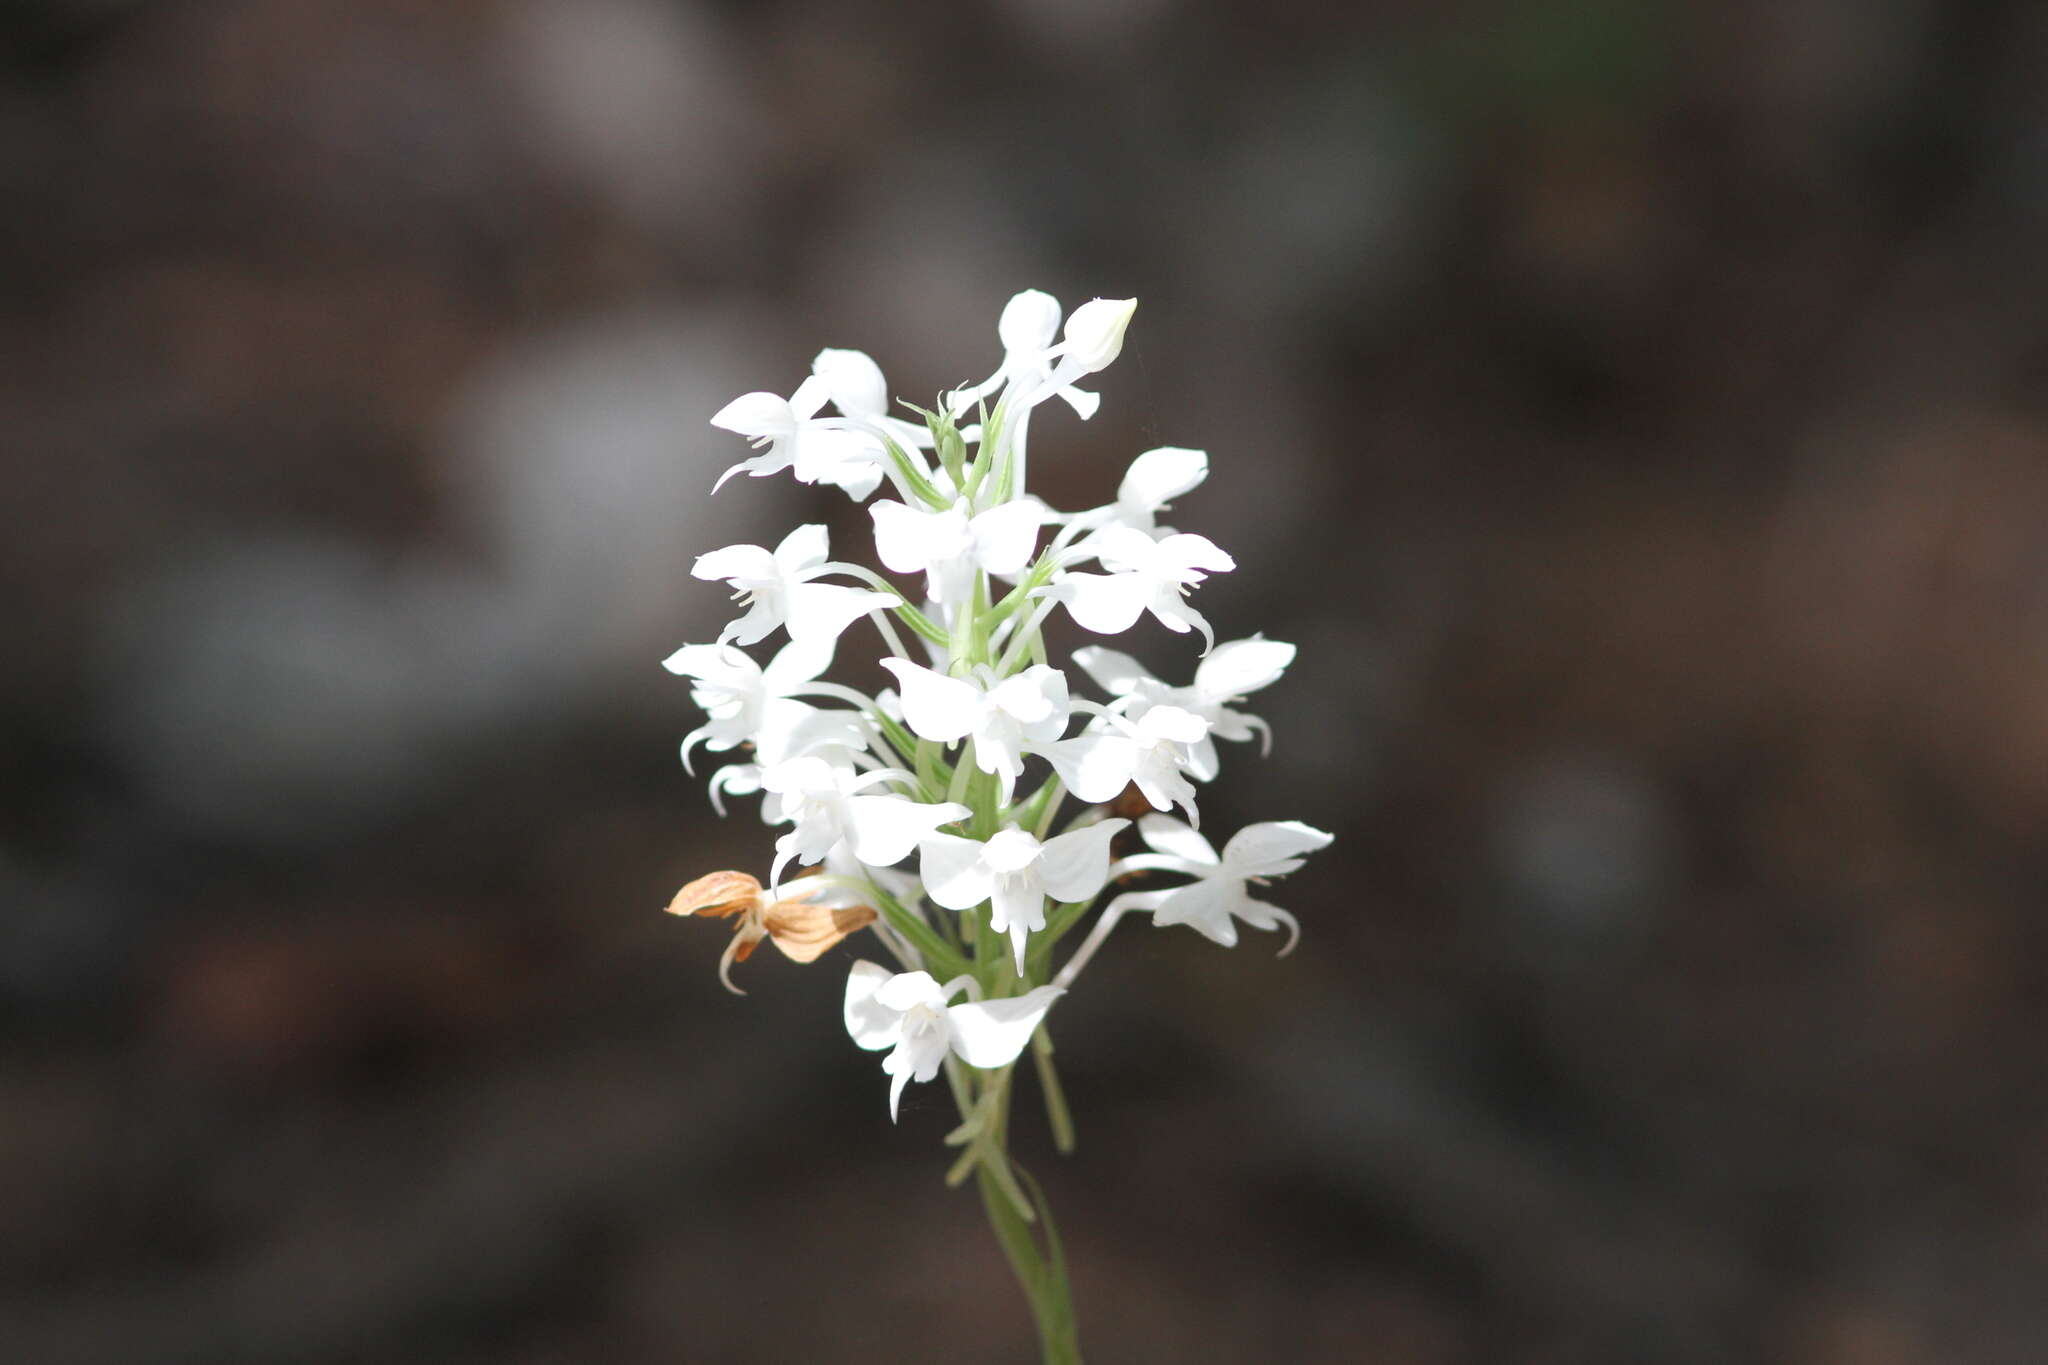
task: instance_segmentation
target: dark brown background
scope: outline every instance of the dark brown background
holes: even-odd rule
[[[847,6],[611,0],[172,4],[73,1],[0,10],[0,581],[13,621],[0,680],[0,1360],[89,1365],[159,1362],[1026,1361],[1028,1323],[970,1196],[942,1188],[944,1096],[928,1088],[890,1129],[882,1075],[836,1023],[845,954],[808,971],[759,957],[735,1001],[712,980],[721,932],[657,913],[683,879],[767,858],[751,807],[720,824],[673,755],[695,712],[658,660],[723,619],[693,555],[824,515],[850,549],[865,520],[836,493],[747,480],[705,503],[710,478],[742,452],[704,419],[744,389],[789,389],[821,345],[867,348],[913,400],[990,369],[997,309],[1019,287],[1143,300],[1095,422],[1046,411],[1033,477],[1062,506],[1104,501],[1128,457],[1154,443],[1206,446],[1216,473],[1173,517],[1239,556],[1199,600],[1225,638],[1260,629],[1302,645],[1300,665],[1256,706],[1279,730],[1270,762],[1234,748],[1210,821],[1304,818],[1341,838],[1279,894],[1307,928],[1295,958],[1134,925],[1057,1016],[1083,1147],[1059,1162],[1026,1105],[1018,1143],[1063,1213],[1094,1361],[2021,1363],[2048,1357],[2048,949],[2042,919],[2048,801],[2048,10],[2016,0],[1304,5],[1061,0]],[[1189,666],[1187,643],[1152,630],[1135,646],[1164,671]]]

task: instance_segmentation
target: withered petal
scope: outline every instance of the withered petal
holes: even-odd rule
[[[769,936],[785,956],[798,963],[810,963],[851,934],[874,922],[878,914],[870,907],[823,907],[785,900],[776,903],[763,915],[763,924]]]
[[[695,915],[723,918],[760,907],[763,891],[758,880],[751,875],[735,871],[719,871],[697,878],[680,889],[667,907],[668,913],[684,916]]]

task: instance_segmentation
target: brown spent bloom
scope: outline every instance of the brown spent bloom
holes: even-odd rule
[[[811,963],[844,938],[874,922],[878,913],[868,906],[832,907],[809,903],[822,887],[806,887],[772,902],[767,899],[756,877],[736,871],[719,871],[695,879],[680,890],[666,908],[673,915],[735,918],[734,935],[721,957],[718,970],[721,982],[733,993],[746,994],[731,981],[730,965],[747,960],[763,937],[772,940],[784,956],[797,963]]]

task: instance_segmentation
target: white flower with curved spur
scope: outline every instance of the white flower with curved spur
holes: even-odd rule
[[[1097,634],[1119,634],[1131,627],[1148,611],[1175,633],[1199,630],[1205,641],[1205,654],[1215,641],[1206,619],[1185,603],[1186,594],[1213,572],[1234,570],[1234,559],[1202,535],[1176,533],[1156,541],[1147,532],[1119,525],[1095,532],[1068,552],[1072,558],[1095,557],[1110,572],[1102,574],[1065,571],[1034,594],[1062,601],[1078,625]]]
[[[825,382],[832,402],[845,417],[884,432],[906,449],[933,446],[933,438],[927,426],[890,416],[887,384],[879,365],[866,353],[853,349],[826,348],[813,361],[813,375]]]
[[[899,681],[904,722],[919,737],[948,745],[971,737],[975,765],[982,771],[999,777],[1002,803],[1009,804],[1023,769],[1023,755],[1060,738],[1071,715],[1066,679],[1058,669],[1038,664],[1013,677],[999,679],[992,667],[977,666],[972,680],[954,678],[899,658],[882,659],[882,663]]]
[[[761,390],[733,399],[710,419],[711,424],[743,436],[764,452],[729,467],[714,484],[713,494],[738,472],[762,478],[789,468],[801,482],[835,484],[859,501],[873,492],[883,478],[883,449],[873,436],[847,428],[837,419],[818,417],[819,410],[833,394],[833,380],[813,372],[788,399]]]
[[[998,334],[1004,348],[1003,361],[995,373],[982,383],[947,395],[947,409],[956,417],[985,396],[1010,384],[1021,391],[1050,379],[1059,348],[1055,342],[1062,316],[1061,304],[1052,296],[1040,290],[1026,290],[1010,298],[998,320]],[[1098,395],[1076,389],[1068,382],[1047,395],[1063,398],[1084,421],[1093,415],[1100,403]]]
[[[1165,890],[1131,892],[1114,899],[1104,914],[1114,916],[1127,911],[1150,911],[1157,925],[1185,924],[1225,947],[1236,945],[1235,919],[1265,931],[1285,926],[1290,935],[1281,955],[1291,951],[1299,937],[1299,923],[1291,913],[1251,897],[1248,887],[1291,873],[1302,865],[1305,855],[1330,845],[1334,836],[1299,822],[1267,822],[1246,826],[1227,842],[1221,854],[1193,829],[1166,815],[1149,815],[1139,822],[1140,835],[1154,852],[1122,859],[1114,869],[1117,875],[1144,870],[1170,871],[1196,878],[1191,882]]]
[[[957,803],[923,804],[898,795],[866,791],[881,782],[910,779],[910,774],[884,769],[861,774],[815,756],[800,756],[763,767],[760,784],[774,799],[774,816],[795,826],[778,839],[770,884],[779,887],[782,870],[793,860],[818,864],[844,839],[859,862],[885,868],[906,858],[921,839],[943,825],[970,817],[970,808]]]
[[[894,573],[925,573],[929,598],[947,604],[962,601],[971,593],[976,569],[995,575],[1016,576],[1030,563],[1043,517],[1042,503],[1016,499],[974,515],[965,497],[941,512],[922,511],[895,500],[882,500],[870,505],[878,556]]]
[[[1131,656],[1101,646],[1085,646],[1074,651],[1074,661],[1117,700],[1114,708],[1127,717],[1138,718],[1155,705],[1169,704],[1192,712],[1209,722],[1209,733],[1192,747],[1187,770],[1199,781],[1213,781],[1221,767],[1214,740],[1245,741],[1258,736],[1264,753],[1270,746],[1270,726],[1257,716],[1231,709],[1230,704],[1277,681],[1296,655],[1296,646],[1256,636],[1216,646],[1198,665],[1192,685],[1174,688],[1153,676]]]
[[[747,612],[721,631],[719,643],[755,644],[779,626],[786,626],[792,641],[831,643],[855,620],[873,610],[895,605],[895,596],[872,590],[810,581],[831,572],[827,529],[819,523],[796,527],[772,552],[755,545],[732,545],[697,557],[691,573],[698,579],[729,582]]]
[[[891,1077],[890,1106],[892,1121],[897,1119],[902,1092],[912,1079],[923,1083],[935,1077],[950,1052],[976,1068],[995,1069],[1015,1061],[1062,989],[1048,985],[1007,999],[951,1004],[951,998],[969,987],[969,977],[960,976],[942,985],[923,970],[896,974],[877,964],[862,959],[853,963],[844,1000],[844,1021],[855,1044],[869,1051],[890,1050],[882,1069]]]
[[[786,644],[764,668],[733,645],[684,645],[669,656],[662,665],[670,672],[694,680],[690,698],[707,713],[708,723],[687,735],[682,745],[682,760],[687,772],[692,772],[691,751],[700,742],[713,752],[725,752],[744,742],[758,742],[773,748],[775,740],[796,730],[817,708],[791,698],[794,691],[815,680],[830,665],[834,641],[814,639]]]
[[[1098,804],[1116,799],[1128,785],[1135,783],[1149,804],[1162,811],[1178,805],[1193,823],[1199,823],[1194,786],[1186,779],[1194,748],[1208,735],[1208,722],[1191,711],[1171,705],[1154,705],[1134,720],[1106,711],[1083,734],[1044,746],[1041,750],[1069,791],[1084,801]]]
[[[843,898],[830,904],[817,897],[825,883],[805,887],[800,881],[779,901],[767,896],[756,878],[733,870],[710,873],[684,886],[666,908],[671,915],[733,918],[733,935],[718,964],[719,979],[731,993],[746,994],[730,980],[731,964],[746,961],[764,937],[769,939],[791,960],[806,965],[851,934],[876,921],[875,909]]]
[[[1071,903],[1092,901],[1108,882],[1110,840],[1130,822],[1112,817],[1042,842],[1029,832],[1012,825],[982,842],[936,832],[920,841],[920,873],[927,895],[935,903],[950,910],[970,911],[986,900],[992,908],[991,929],[1011,936],[1018,973],[1022,976],[1028,934],[1045,928],[1044,899]]]

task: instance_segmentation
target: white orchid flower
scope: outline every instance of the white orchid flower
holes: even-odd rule
[[[956,417],[988,395],[1009,385],[1019,392],[1042,385],[1050,379],[1060,348],[1055,342],[1063,312],[1058,300],[1043,291],[1027,290],[1012,297],[998,320],[998,334],[1004,348],[1003,360],[996,372],[981,384],[953,392],[947,398],[947,408]],[[1068,403],[1082,420],[1091,417],[1099,406],[1099,395],[1074,388],[1070,382],[1050,391],[1046,396],[1058,396]]]
[[[892,1121],[897,1118],[902,1092],[911,1080],[925,1082],[935,1078],[949,1051],[976,1068],[997,1069],[1015,1061],[1062,989],[1048,985],[1013,998],[957,1004],[950,999],[969,987],[969,977],[958,977],[942,985],[923,970],[897,974],[865,959],[852,964],[844,1004],[844,1019],[849,1033],[858,1046],[871,1051],[890,1050],[882,1069],[891,1077],[890,1106]]]
[[[1290,937],[1281,954],[1291,951],[1299,935],[1299,923],[1291,913],[1251,897],[1248,886],[1292,873],[1302,865],[1305,855],[1331,844],[1333,836],[1296,821],[1259,823],[1244,827],[1227,842],[1221,855],[1197,831],[1167,815],[1148,815],[1139,822],[1140,835],[1154,852],[1122,859],[1114,869],[1118,875],[1139,870],[1171,871],[1196,878],[1191,882],[1165,890],[1132,892],[1115,898],[1104,914],[1111,917],[1127,911],[1150,911],[1157,925],[1186,924],[1226,948],[1237,942],[1236,919],[1264,931],[1286,926]]]
[[[893,500],[880,500],[869,507],[879,559],[895,573],[924,573],[929,598],[944,605],[962,601],[971,593],[977,569],[993,575],[1016,575],[1031,562],[1042,518],[1040,504],[1023,500],[1007,502],[975,515],[964,497],[943,511],[923,511]]]
[[[1205,654],[1215,641],[1206,619],[1185,603],[1186,594],[1213,572],[1234,570],[1234,559],[1202,535],[1173,534],[1156,541],[1145,532],[1126,526],[1112,526],[1090,535],[1069,553],[1076,558],[1092,556],[1111,572],[1102,574],[1063,571],[1034,595],[1062,601],[1078,625],[1097,634],[1119,634],[1131,627],[1148,611],[1174,633],[1198,630],[1205,640]]]
[[[700,742],[713,752],[725,752],[740,744],[791,733],[818,708],[792,699],[795,692],[816,679],[831,664],[833,641],[816,639],[786,644],[764,668],[733,645],[684,645],[663,661],[669,672],[692,679],[691,699],[706,712],[708,723],[687,735],[680,750],[686,771],[692,772],[691,751]]]
[[[808,524],[791,531],[772,552],[755,545],[734,545],[698,556],[691,573],[698,579],[728,581],[735,590],[734,597],[749,609],[723,630],[718,643],[755,644],[780,625],[787,627],[792,642],[831,643],[856,619],[875,609],[892,606],[897,598],[874,590],[811,582],[830,571],[828,533],[822,524]]]
[[[1022,976],[1028,934],[1045,928],[1044,906],[1047,896],[1058,902],[1090,902],[1101,892],[1108,880],[1110,840],[1130,822],[1113,817],[1043,842],[1029,832],[1012,825],[983,842],[935,832],[919,842],[921,878],[931,901],[948,909],[967,912],[987,900],[991,906],[991,929],[1011,936],[1018,973]]]
[[[818,417],[819,409],[833,396],[833,380],[814,372],[787,399],[765,391],[751,392],[731,401],[710,419],[711,424],[743,436],[764,452],[728,468],[713,486],[714,493],[738,472],[762,478],[789,468],[800,482],[834,484],[858,501],[872,493],[883,477],[884,452],[880,443],[872,434],[848,428],[842,420]]]
[[[1255,636],[1219,645],[1199,663],[1191,686],[1175,688],[1155,678],[1133,657],[1101,646],[1085,646],[1074,651],[1074,661],[1117,700],[1115,709],[1134,720],[1155,705],[1168,704],[1193,712],[1209,723],[1209,733],[1191,748],[1188,770],[1198,781],[1213,781],[1221,767],[1214,740],[1246,741],[1258,736],[1264,753],[1270,746],[1271,728],[1260,717],[1232,709],[1230,704],[1277,681],[1296,656],[1296,646]]]
[[[924,424],[890,416],[887,382],[878,364],[866,353],[853,349],[825,348],[813,361],[813,375],[825,382],[832,403],[846,417],[885,433],[906,449],[929,448],[934,444],[931,432]]]
[[[861,774],[812,754],[763,765],[760,784],[773,798],[772,817],[795,826],[778,839],[770,884],[779,888],[781,873],[793,861],[819,863],[844,839],[859,862],[884,868],[905,859],[921,839],[943,825],[970,817],[972,811],[959,803],[923,804],[898,795],[867,792],[878,783],[906,778],[910,775],[886,769]]]
[[[1200,820],[1194,804],[1195,790],[1185,775],[1191,765],[1193,749],[1208,735],[1208,722],[1191,711],[1171,705],[1155,705],[1135,719],[1106,712],[1082,735],[1049,744],[1040,749],[1070,792],[1084,801],[1097,804],[1113,800],[1134,782],[1147,801],[1160,811],[1180,806],[1193,824]]]
[[[1040,664],[1003,680],[988,666],[977,667],[972,680],[953,678],[905,660],[891,658],[881,662],[899,681],[904,723],[920,737],[949,745],[971,737],[975,764],[982,771],[999,777],[1002,803],[1009,804],[1023,769],[1023,755],[1060,738],[1068,722],[1071,708],[1065,677],[1059,670]]]

